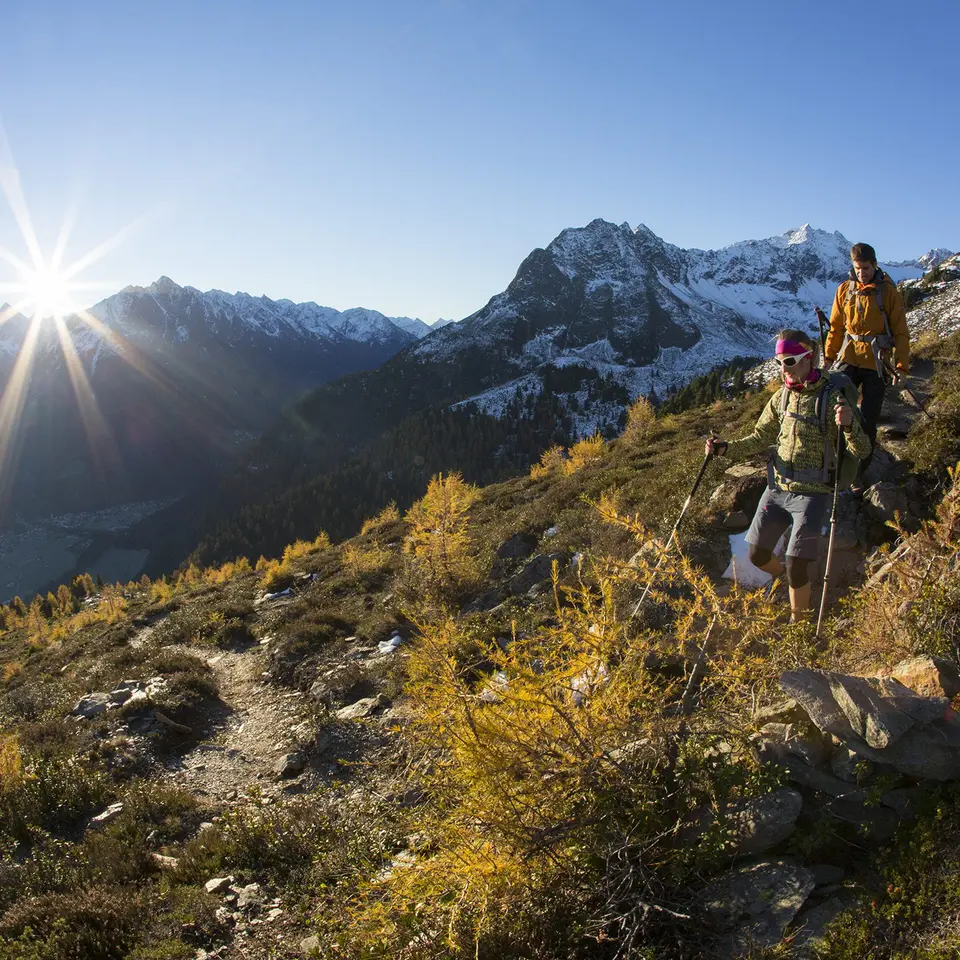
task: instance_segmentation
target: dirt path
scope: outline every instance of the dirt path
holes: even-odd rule
[[[242,651],[204,650],[191,646],[188,652],[205,660],[213,671],[218,683],[225,716],[211,737],[167,764],[167,769],[182,785],[196,794],[209,796],[224,801],[232,801],[258,787],[267,797],[286,790],[306,788],[311,771],[298,778],[296,787],[291,788],[292,780],[281,780],[278,774],[283,757],[296,749],[294,728],[311,720],[302,695],[298,692],[283,692],[272,686],[262,675],[265,668],[264,648],[256,646]]]

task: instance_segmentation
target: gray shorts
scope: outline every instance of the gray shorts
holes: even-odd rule
[[[818,555],[822,527],[830,505],[831,495],[826,493],[793,494],[777,489],[766,488],[745,539],[747,543],[772,552],[785,531],[791,527],[786,556],[814,560]]]

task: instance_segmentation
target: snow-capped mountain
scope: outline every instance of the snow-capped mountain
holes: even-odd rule
[[[361,307],[340,312],[330,307],[214,290],[203,292],[163,277],[146,287],[129,287],[64,322],[71,342],[65,346],[51,320],[41,323],[19,426],[23,448],[15,479],[0,491],[0,523],[13,514],[85,509],[133,498],[173,495],[207,475],[212,466],[272,423],[282,408],[310,389],[354,371],[374,368],[431,331],[426,323],[406,317],[393,318]],[[16,315],[0,326],[0,391],[4,388],[29,336],[30,322]],[[104,449],[92,453],[85,434],[95,427],[102,435],[96,440]],[[107,449],[117,470],[104,469]],[[81,404],[76,391],[89,394]]]
[[[653,391],[661,396],[697,375],[737,357],[768,354],[777,329],[787,326],[815,330],[814,305],[829,310],[838,283],[848,276],[850,242],[842,235],[804,226],[772,238],[740,242],[718,250],[681,249],[662,240],[645,226],[617,225],[598,219],[584,227],[564,230],[547,248],[533,251],[521,265],[511,285],[479,311],[458,324],[441,329],[397,358],[455,362],[468,353],[498,356],[497,370],[489,372],[497,382],[465,400],[498,415],[511,397],[540,390],[544,368],[575,365],[588,368],[619,383],[632,398]],[[922,276],[932,254],[914,261],[881,265],[895,281]],[[584,416],[583,429],[603,424]]]

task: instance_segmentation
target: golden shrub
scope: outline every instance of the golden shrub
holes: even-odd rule
[[[644,441],[649,435],[656,421],[656,412],[651,402],[646,397],[640,396],[627,409],[627,424],[622,437],[629,442],[635,443]]]
[[[367,519],[363,522],[360,533],[363,535],[382,528],[396,522],[400,519],[400,514],[395,502],[391,502],[381,511],[376,516]]]
[[[541,456],[539,462],[531,467],[530,476],[533,480],[559,473],[563,471],[566,458],[564,448],[559,445],[552,445]]]
[[[574,473],[586,465],[597,462],[604,456],[605,448],[605,442],[598,432],[591,436],[580,440],[570,448],[568,459],[564,463],[564,472],[568,474]]]

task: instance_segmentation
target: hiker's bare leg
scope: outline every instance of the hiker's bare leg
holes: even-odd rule
[[[800,587],[789,586],[789,594],[793,621],[806,619],[810,612],[811,608],[811,602],[812,584],[808,583]]]

